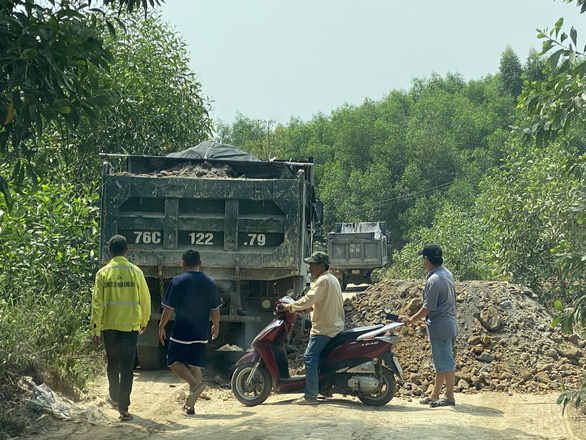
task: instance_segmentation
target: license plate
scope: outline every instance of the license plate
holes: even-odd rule
[[[360,270],[352,270],[352,274],[360,274]]]

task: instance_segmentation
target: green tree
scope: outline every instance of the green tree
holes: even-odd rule
[[[56,6],[54,2],[40,3],[30,0],[0,0],[0,115],[0,158],[14,165],[13,178],[21,177],[25,168],[31,178],[36,176],[30,162],[35,150],[35,144],[26,141],[40,139],[46,121],[60,120],[72,127],[83,118],[95,122],[99,110],[109,102],[106,93],[108,83],[100,79],[98,72],[108,67],[111,55],[102,43],[95,25],[95,19],[86,16],[80,11],[81,7],[77,2],[63,1]],[[0,178],[1,189],[10,205],[10,198],[6,179]]]
[[[546,75],[544,72],[546,68],[545,60],[534,49],[530,49],[523,71],[522,77],[523,81],[527,81],[530,83],[536,81],[542,82],[542,81],[546,80]]]
[[[234,145],[247,152],[263,160],[269,160],[274,157],[278,159],[283,159],[279,154],[277,145],[275,143],[274,127],[274,121],[258,120],[254,120],[246,117],[240,113],[237,113],[236,119],[232,125],[220,124],[217,131],[216,139],[221,142]]]
[[[579,51],[578,33],[573,26],[568,32],[563,30],[564,19],[560,17],[551,30],[546,29],[538,32],[538,38],[543,39],[541,55],[546,57],[546,68],[547,80],[540,82],[526,83],[525,88],[518,101],[528,116],[520,128],[527,142],[535,141],[538,145],[543,145],[560,136],[572,136],[571,139],[583,138],[583,128],[586,118],[583,108],[583,91],[586,86],[586,58],[584,52]],[[577,275],[586,273],[586,251],[583,246],[570,245],[562,243],[563,251],[558,262],[569,283],[577,279],[582,281],[575,290],[576,303],[560,316],[564,331],[571,331],[575,322],[586,326],[586,291],[580,287],[585,282]],[[583,171],[586,166],[586,155],[575,154],[568,162],[567,171],[569,176],[580,176],[573,189],[580,198],[572,208],[574,213],[574,219],[578,225],[582,225],[586,216],[586,210]],[[586,11],[586,0],[575,0],[581,14]],[[564,0],[569,4],[574,0]]]
[[[485,184],[480,204],[484,207],[486,219],[494,236],[492,245],[499,276],[504,276],[513,281],[531,287],[542,294],[540,299],[545,303],[566,291],[561,287],[565,282],[559,269],[555,264],[556,256],[561,246],[582,247],[582,234],[576,222],[571,207],[578,200],[575,190],[577,180],[566,177],[562,164],[573,154],[557,144],[544,149],[525,147],[517,143],[510,146],[510,157],[505,165]]]
[[[21,183],[26,173],[35,183],[36,175],[33,158],[37,151],[37,144],[47,124],[56,121],[71,129],[84,120],[93,125],[97,123],[101,110],[111,104],[108,94],[109,83],[104,75],[113,57],[105,46],[99,32],[98,18],[103,12],[80,0],[52,0],[45,2],[30,0],[0,0],[0,158],[14,167],[10,179],[0,176],[0,191],[4,196],[9,207],[12,203],[7,181]],[[105,0],[104,5],[112,4],[130,10],[152,7],[159,4],[159,0]]]
[[[503,93],[510,95],[516,99],[521,92],[523,84],[522,73],[523,75],[523,70],[520,61],[518,57],[510,46],[507,46],[501,57],[499,71],[501,86]]]
[[[117,16],[122,25],[117,25],[114,33],[108,33],[105,24],[113,19],[111,15],[102,20],[102,35],[106,46],[113,55],[109,70],[104,76],[111,85],[109,96],[113,105],[103,112],[103,116],[95,126],[82,122],[74,129],[61,130],[62,138],[58,148],[68,153],[69,167],[77,169],[88,162],[95,170],[98,152],[156,155],[179,150],[209,138],[212,132],[212,123],[209,115],[210,103],[202,94],[201,85],[189,66],[189,57],[185,41],[158,16],[150,12],[144,17],[122,13]]]

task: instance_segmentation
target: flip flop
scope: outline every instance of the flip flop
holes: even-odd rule
[[[199,384],[195,386],[193,390],[190,393],[186,400],[186,406],[188,407],[192,407],[206,387],[206,385],[202,382],[199,383]]]
[[[419,403],[425,405],[429,405],[432,401],[429,396],[426,396],[419,399]]]
[[[186,406],[185,404],[183,408],[187,415],[194,415],[195,413],[194,408],[190,408]]]
[[[441,398],[436,401],[430,401],[429,406],[433,408],[438,407],[455,406],[455,401],[453,401],[443,398]]]
[[[294,404],[299,405],[314,405],[318,404],[318,402],[317,398],[311,398],[305,396],[291,402]]]
[[[109,397],[108,396],[105,400],[107,404],[111,406],[112,408],[117,409],[118,405],[118,403],[114,401]]]
[[[126,412],[124,413],[120,413],[119,419],[121,420],[119,421],[129,421],[133,420],[133,416],[130,413]]]

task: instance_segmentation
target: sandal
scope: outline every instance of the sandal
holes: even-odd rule
[[[317,398],[313,398],[305,396],[302,397],[296,400],[292,401],[293,404],[300,405],[314,405],[318,404],[318,402]]]
[[[202,382],[200,382],[200,383],[196,385],[190,393],[186,400],[186,406],[188,407],[192,407],[206,387],[206,385]]]
[[[429,406],[433,408],[437,407],[454,406],[455,406],[455,401],[453,401],[443,398],[441,398],[436,401],[429,402]]]
[[[113,408],[116,409],[118,408],[118,403],[114,401],[109,397],[108,396],[105,400],[105,402]]]
[[[120,421],[129,421],[133,420],[133,416],[130,413],[126,412],[123,413],[121,412],[119,417]]]
[[[425,405],[429,405],[432,401],[429,396],[424,396],[419,399],[419,403]]]
[[[190,408],[186,405],[184,405],[183,408],[187,415],[194,415],[195,413],[194,408]]]

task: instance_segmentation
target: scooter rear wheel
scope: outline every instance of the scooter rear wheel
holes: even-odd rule
[[[251,377],[255,363],[248,363],[237,367],[232,376],[231,383],[232,390],[237,400],[246,406],[255,406],[264,402],[268,397],[272,390],[272,379],[269,373],[265,368],[261,366],[256,370],[255,374]]]
[[[382,367],[380,369],[380,376],[377,376],[381,382],[380,390],[376,393],[366,394],[361,393],[357,396],[364,404],[374,406],[382,406],[388,403],[393,398],[396,391],[396,380],[393,372],[386,368]]]

